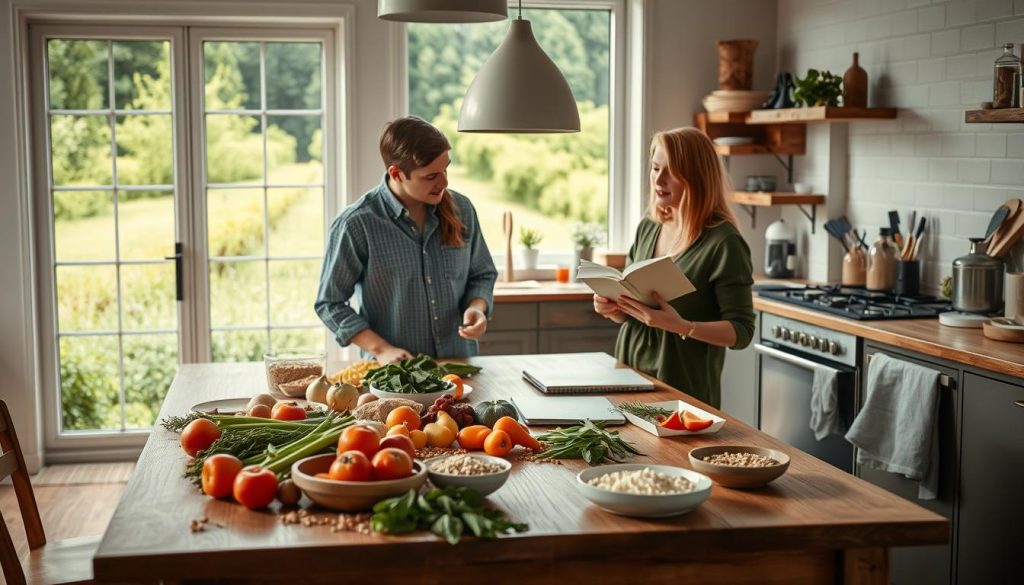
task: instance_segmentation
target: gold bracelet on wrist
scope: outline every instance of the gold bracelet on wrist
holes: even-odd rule
[[[688,331],[684,333],[680,333],[679,335],[682,340],[686,340],[690,336],[692,335],[696,328],[697,323],[691,320],[691,325]]]

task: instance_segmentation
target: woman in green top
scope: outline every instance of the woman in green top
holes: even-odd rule
[[[752,266],[749,248],[736,227],[736,220],[726,201],[727,180],[711,140],[695,128],[682,128],[655,134],[651,147],[651,198],[647,217],[639,224],[627,263],[668,255],[696,287],[697,291],[669,302],[656,296],[660,308],[652,308],[631,298],[608,299],[597,294],[594,298],[595,311],[611,320],[622,324],[614,351],[619,360],[717,408],[721,402],[720,380],[726,348],[741,349],[751,343],[755,322],[752,301]]]

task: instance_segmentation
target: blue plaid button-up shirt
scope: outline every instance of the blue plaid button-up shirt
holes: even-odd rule
[[[463,313],[472,299],[481,298],[487,303],[489,315],[493,302],[493,290],[497,272],[483,237],[475,210],[467,197],[449,189],[465,227],[464,246],[457,248],[443,245],[440,240],[440,225],[435,206],[428,206],[423,232],[419,231],[409,214],[387,185],[386,178],[342,212],[330,226],[318,293],[314,308],[323,323],[334,333],[339,344],[345,347],[359,331],[369,328],[389,342],[414,354],[421,353],[440,358],[476,355],[478,343],[458,336]],[[358,313],[350,304],[353,297],[358,301]]]

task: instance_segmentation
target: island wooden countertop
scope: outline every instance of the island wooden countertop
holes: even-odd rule
[[[509,303],[545,302],[560,301],[593,301],[593,291],[583,283],[560,283],[552,281],[517,281],[510,283],[499,282],[495,283],[494,294],[495,304]]]
[[[939,323],[937,318],[923,319],[876,320],[860,321],[803,308],[793,304],[760,297],[755,294],[754,309],[858,336],[870,340],[961,363],[966,365],[1024,379],[1024,344],[993,340],[984,336],[981,329],[970,329],[944,326]]]
[[[262,513],[206,497],[181,476],[187,461],[176,434],[159,427],[153,430],[95,556],[94,569],[98,583],[223,579],[238,582],[268,580],[307,583],[505,583],[633,582],[770,583],[887,583],[887,547],[947,543],[950,527],[946,519],[797,450],[660,383],[654,393],[609,395],[611,401],[684,399],[728,419],[717,434],[660,439],[632,425],[621,427],[621,436],[646,453],[631,460],[689,467],[687,452],[698,446],[733,444],[771,447],[791,454],[788,472],[764,489],[736,490],[714,485],[709,499],[687,515],[658,519],[627,518],[609,514],[590,504],[575,487],[576,475],[586,464],[570,459],[561,464],[516,461],[509,481],[488,500],[530,528],[527,532],[492,540],[466,539],[453,547],[429,533],[387,536],[332,531],[328,526],[286,525],[279,519],[277,503]],[[184,415],[192,405],[210,399],[250,396],[265,389],[263,364],[187,364],[180,367],[159,416]],[[472,379],[474,402],[537,392],[520,378],[522,369],[545,358],[541,356],[494,356],[468,359],[484,370]],[[572,354],[569,359],[615,363],[607,354]],[[191,521],[208,518],[203,531],[190,532]]]

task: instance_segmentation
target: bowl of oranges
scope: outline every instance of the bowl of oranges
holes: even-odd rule
[[[298,461],[292,465],[292,480],[313,502],[328,509],[345,512],[368,510],[380,500],[400,495],[423,486],[427,478],[426,467],[422,462],[414,460],[414,447],[409,437],[398,435],[381,438],[372,427],[356,425],[345,429],[340,436],[337,453],[316,455]]]

